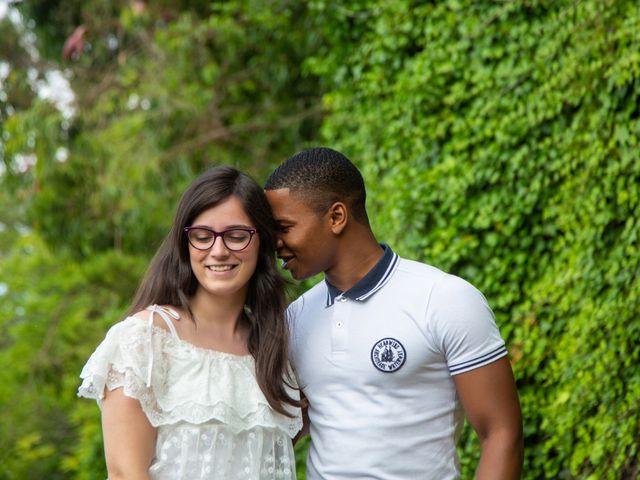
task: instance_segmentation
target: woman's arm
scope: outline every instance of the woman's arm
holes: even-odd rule
[[[102,423],[105,453],[109,480],[149,480],[148,470],[154,455],[156,439],[156,429],[149,422],[138,400],[125,396],[121,387],[111,391],[105,388],[105,397],[102,404]]]

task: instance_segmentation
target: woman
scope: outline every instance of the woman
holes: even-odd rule
[[[110,480],[127,479],[295,479],[295,463],[291,440],[301,428],[299,396],[288,367],[284,284],[275,267],[276,227],[262,189],[250,177],[230,167],[215,167],[203,174],[183,194],[171,230],[153,260],[126,319],[111,328],[82,371],[79,395],[97,399],[101,407],[106,462]]]

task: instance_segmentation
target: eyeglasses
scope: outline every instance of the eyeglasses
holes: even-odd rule
[[[221,237],[224,244],[227,249],[235,252],[243,250],[248,247],[253,236],[258,230],[250,228],[236,228],[225,230],[221,232],[217,232],[209,228],[203,227],[185,227],[184,230],[190,244],[197,250],[208,250],[214,245],[217,238]]]

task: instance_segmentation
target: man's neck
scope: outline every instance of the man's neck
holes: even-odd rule
[[[338,257],[333,267],[325,272],[325,276],[330,283],[341,291],[344,292],[348,290],[364,277],[375,266],[382,256],[384,252],[383,248],[379,245],[375,238],[370,234],[359,238],[345,239],[344,245],[340,249]]]

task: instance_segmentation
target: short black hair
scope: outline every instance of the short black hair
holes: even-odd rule
[[[325,147],[315,147],[300,152],[287,159],[270,175],[265,184],[265,190],[273,190],[289,188],[291,192],[303,195],[313,209],[319,213],[324,213],[335,201],[341,201],[347,204],[355,220],[368,225],[369,223],[366,211],[366,193],[363,177],[355,165],[343,154],[335,150]]]

